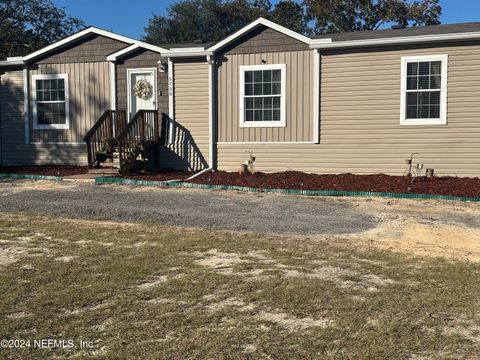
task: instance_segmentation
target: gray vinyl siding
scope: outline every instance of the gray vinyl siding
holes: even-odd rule
[[[127,110],[128,99],[127,98],[127,70],[137,68],[157,68],[157,105],[160,112],[168,113],[168,76],[166,72],[162,72],[158,70],[158,63],[161,59],[160,54],[147,50],[142,49],[127,55],[124,58],[118,59],[116,66],[117,109],[122,110]]]
[[[43,57],[36,60],[36,64],[48,64],[71,63],[78,63],[99,62],[106,61],[107,56],[128,46],[129,44],[100,35],[94,34],[93,35],[86,37],[45,55]]]
[[[175,62],[174,67],[175,116],[175,123],[179,126],[175,126],[174,138],[175,142],[167,147],[160,156],[160,163],[163,168],[174,168],[188,170],[199,170],[208,167],[209,149],[209,98],[208,63],[203,59],[198,61],[192,60]]]
[[[313,140],[313,79],[314,55],[313,50],[303,51],[273,52],[258,54],[245,54],[225,55],[217,69],[218,89],[218,142],[307,142]],[[278,64],[286,64],[286,127],[240,127],[240,113],[243,109],[240,103],[240,66],[245,65],[262,65],[262,59],[269,65]]]
[[[270,28],[264,26],[260,26],[241,37],[220,51],[224,54],[253,54],[273,52],[299,51],[304,50],[308,50],[308,45],[296,39],[290,37]]]
[[[25,144],[24,100],[23,83],[23,70],[17,70],[15,71],[7,71],[0,76],[0,119],[1,131],[2,165],[45,164],[86,164],[86,147],[82,144]]]
[[[406,170],[405,160],[414,152],[421,153],[416,159],[427,167],[435,168],[439,175],[480,176],[480,74],[480,45],[476,43],[422,48],[380,49],[337,51],[321,53],[320,144],[248,144],[218,143],[218,167],[222,170],[235,171],[246,158],[248,150],[252,150],[257,158],[256,170],[269,172],[291,170],[320,173],[383,173],[401,176]],[[445,53],[449,56],[448,71],[448,126],[400,126],[400,69],[402,56],[419,56]]]

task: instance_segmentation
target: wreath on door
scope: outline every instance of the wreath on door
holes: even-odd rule
[[[142,79],[137,81],[133,88],[134,95],[138,98],[145,100],[147,100],[151,98],[153,94],[153,87],[148,80],[144,79]]]

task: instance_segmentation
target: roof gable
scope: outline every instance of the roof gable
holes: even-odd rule
[[[219,52],[226,54],[239,54],[262,53],[269,52],[290,51],[309,50],[309,45],[273,29],[262,25],[245,34],[219,50]]]
[[[39,50],[28,55],[23,57],[23,61],[27,62],[50,53],[54,51],[69,45],[70,44],[93,35],[98,35],[125,43],[126,44],[131,44],[139,42],[134,39],[111,32],[94,27],[90,27],[57,42],[56,42]]]
[[[284,27],[273,22],[263,18],[260,18],[245,26],[219,42],[207,49],[208,51],[216,52],[237,40],[241,37],[258,28],[262,26],[267,27],[296,40],[300,42],[304,43],[308,45],[315,41],[303,35]],[[331,39],[328,38],[324,39],[316,39],[315,42],[318,43],[330,43]]]

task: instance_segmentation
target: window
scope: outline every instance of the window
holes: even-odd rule
[[[240,127],[282,127],[286,126],[285,117],[285,64],[278,64],[274,65],[240,66],[240,105]]]
[[[445,125],[447,122],[447,69],[448,58],[445,54],[440,56],[406,57],[402,58],[402,88],[401,111],[401,125]]]
[[[33,83],[33,103],[34,125],[34,129],[69,129],[68,80],[68,74],[56,74],[54,75],[36,75],[32,77]]]

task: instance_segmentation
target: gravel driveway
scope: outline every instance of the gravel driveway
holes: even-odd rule
[[[0,211],[9,212],[24,212],[82,219],[95,219],[134,222],[147,220],[156,221],[162,224],[189,227],[203,227],[211,229],[241,230],[290,234],[325,234],[329,235],[355,233],[373,228],[379,223],[375,216],[369,215],[351,203],[334,199],[277,195],[179,189],[144,188],[124,186],[42,182],[19,181],[15,182],[0,182]]]

